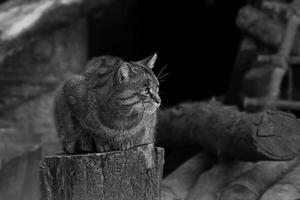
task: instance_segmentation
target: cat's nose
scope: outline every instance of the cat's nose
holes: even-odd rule
[[[158,95],[154,95],[153,97],[155,102],[160,105],[161,101],[160,97]]]

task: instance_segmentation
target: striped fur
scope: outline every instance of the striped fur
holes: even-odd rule
[[[154,129],[156,121],[156,111],[160,104],[160,99],[158,92],[159,82],[151,69],[156,59],[156,55],[137,62],[127,62],[118,57],[104,56],[95,58],[88,63],[85,72],[81,75],[72,77],[65,81],[57,91],[54,113],[57,130],[59,135],[62,139],[65,152],[71,153],[90,152],[100,152],[112,150],[122,150],[139,145],[153,142],[154,138]]]

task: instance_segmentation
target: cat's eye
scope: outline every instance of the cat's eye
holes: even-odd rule
[[[143,95],[147,95],[151,93],[150,92],[149,88],[146,88],[141,91],[141,92]]]

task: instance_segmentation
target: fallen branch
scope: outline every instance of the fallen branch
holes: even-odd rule
[[[180,148],[184,146],[200,146],[218,155],[226,155],[239,160],[251,161],[266,160],[289,160],[294,158],[299,153],[300,131],[300,122],[292,115],[286,113],[273,111],[267,111],[260,113],[249,114],[241,112],[234,108],[224,106],[215,102],[203,103],[184,103],[172,108],[166,110],[160,114],[157,129],[158,134],[157,139],[158,144],[170,148]]]
[[[292,110],[299,111],[300,109],[300,101],[294,101],[282,100],[278,100],[275,102],[275,106],[279,109]],[[265,104],[266,99],[262,98],[250,98],[246,97],[245,99],[244,97],[244,107],[261,107],[265,105],[266,103]]]

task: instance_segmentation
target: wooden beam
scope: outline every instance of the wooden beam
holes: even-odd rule
[[[77,199],[94,200],[112,200],[116,199],[129,200],[160,200],[160,189],[164,159],[164,150],[161,148],[154,148],[153,144],[137,147],[124,151],[119,151],[102,153],[75,155],[59,155],[46,157],[41,164],[41,183],[42,199],[53,200],[73,200]]]
[[[294,158],[299,152],[300,133],[300,123],[294,115],[277,111],[268,111],[252,114],[240,112],[234,107],[225,106],[216,102],[196,102],[192,103],[183,103],[162,112],[159,118],[159,122],[157,128],[157,142],[161,145],[167,148],[173,147],[194,146],[202,147],[218,155],[225,155],[235,159],[247,161],[270,160],[289,160]]]
[[[291,110],[295,111],[299,111],[300,109],[300,102],[298,101],[279,100],[278,100],[276,101],[275,102],[275,106],[279,109]],[[268,99],[260,98],[251,98],[245,97],[244,100],[244,106],[247,107],[252,107],[250,106],[259,107],[263,107],[265,105],[265,101]]]

